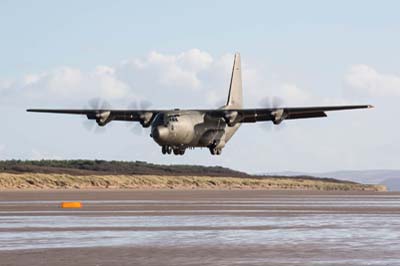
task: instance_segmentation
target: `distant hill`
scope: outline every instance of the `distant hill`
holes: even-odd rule
[[[232,170],[231,169],[217,166],[207,166],[209,167],[192,165],[167,165],[153,164],[141,161],[127,162],[129,161],[116,161],[94,160],[34,160],[30,161],[12,160],[7,161],[0,161],[0,172],[21,173],[62,173],[74,175],[90,175],[88,174],[105,175],[115,174],[126,175],[132,174],[141,175],[168,175],[166,176],[176,175],[219,176],[242,177],[248,177],[249,175],[243,172]]]
[[[378,169],[374,170],[355,170],[341,171],[325,172],[317,173],[295,172],[281,172],[269,173],[272,174],[287,176],[307,175],[323,177],[334,178],[356,182],[366,184],[379,184],[386,185],[389,191],[400,191],[400,170],[391,170]]]

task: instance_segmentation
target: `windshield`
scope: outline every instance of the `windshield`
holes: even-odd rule
[[[178,120],[178,119],[177,115],[171,115],[173,116],[169,116],[168,119],[169,122],[177,122]]]
[[[165,116],[164,113],[158,113],[154,119],[153,124],[156,125],[162,125],[164,124],[164,120]]]

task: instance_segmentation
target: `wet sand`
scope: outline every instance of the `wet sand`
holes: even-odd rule
[[[0,265],[400,265],[400,193],[282,191],[186,191],[77,191],[0,191]],[[83,209],[68,210],[59,208],[61,201],[77,200],[83,202]]]

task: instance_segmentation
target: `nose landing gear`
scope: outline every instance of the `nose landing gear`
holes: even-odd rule
[[[174,149],[173,151],[175,155],[184,155],[185,151],[185,149]]]
[[[174,155],[184,155],[185,151],[185,148],[183,147],[173,147],[165,145],[163,146],[162,147],[162,154],[171,154],[173,151]]]

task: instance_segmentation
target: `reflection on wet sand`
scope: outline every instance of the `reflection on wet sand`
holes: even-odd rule
[[[73,254],[82,264],[93,264],[106,265],[113,262],[119,265],[188,265],[306,265],[400,265],[400,195],[391,193],[337,193],[249,191],[152,192],[77,192],[65,193],[47,192],[37,197],[32,193],[12,192],[2,193],[0,203],[0,260],[8,265],[23,264],[28,261],[37,265],[61,264],[66,265],[71,262],[66,259]],[[85,207],[80,210],[63,210],[58,208],[60,201],[68,198],[81,199]],[[43,260],[43,253],[47,259]]]

